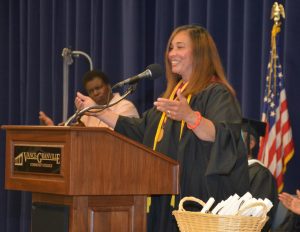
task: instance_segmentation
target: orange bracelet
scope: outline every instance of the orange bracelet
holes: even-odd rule
[[[196,111],[195,113],[197,117],[195,124],[192,125],[187,123],[187,128],[192,130],[199,126],[201,121],[202,121],[202,117],[203,118],[201,114],[199,113],[201,112]]]

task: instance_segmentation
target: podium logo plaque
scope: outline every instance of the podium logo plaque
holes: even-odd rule
[[[43,173],[60,174],[61,164],[62,148],[60,147],[33,146],[33,145],[14,145],[14,172],[30,172]]]

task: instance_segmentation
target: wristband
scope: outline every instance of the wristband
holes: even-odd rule
[[[193,124],[192,125],[187,123],[187,128],[192,130],[199,126],[201,122],[203,117],[202,116],[200,113],[201,112],[196,111],[195,113],[197,117],[196,122]]]

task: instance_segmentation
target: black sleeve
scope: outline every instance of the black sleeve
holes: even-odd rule
[[[157,124],[159,119],[160,119],[161,114],[162,113],[158,112],[154,107],[149,110],[143,113],[142,117],[140,118],[131,118],[124,116],[120,115],[116,125],[115,127],[115,131],[120,133],[138,142],[145,144],[145,134],[150,130],[156,130]]]
[[[241,137],[241,114],[239,105],[235,97],[223,86],[217,85],[210,91],[203,115],[214,123],[216,130],[215,142],[212,145],[211,151],[209,155],[209,162],[205,175],[220,174],[226,175],[230,173],[238,161],[242,157],[245,168],[247,168],[247,159],[245,146]]]
[[[206,101],[202,112],[203,116],[209,119],[214,123],[216,130],[215,141],[212,143],[210,151],[208,155],[208,164],[205,173],[210,194],[217,196],[219,194],[221,198],[228,194],[236,193],[241,196],[249,190],[249,178],[246,147],[241,136],[241,123],[242,117],[238,101],[223,85],[216,85],[208,92]]]
[[[132,118],[120,115],[114,129],[115,131],[120,133],[138,142],[143,143],[143,139],[146,128],[147,122],[149,116],[148,116],[153,109],[150,110],[145,112],[141,118]]]

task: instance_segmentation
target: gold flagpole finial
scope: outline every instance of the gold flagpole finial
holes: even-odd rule
[[[272,7],[271,14],[271,19],[273,19],[275,24],[277,25],[280,24],[280,16],[282,16],[282,18],[285,18],[285,13],[284,8],[282,4],[277,4],[279,3],[275,2]]]

